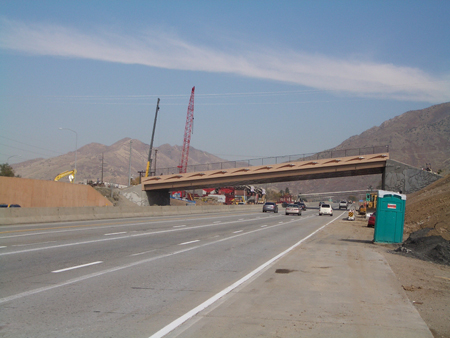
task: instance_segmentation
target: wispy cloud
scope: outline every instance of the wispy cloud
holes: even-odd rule
[[[133,36],[105,30],[100,30],[89,34],[75,29],[47,24],[27,24],[2,18],[0,22],[0,48],[33,54],[98,60],[128,64],[138,64],[161,68],[236,74],[241,76],[293,83],[317,89],[372,97],[431,102],[436,103],[450,100],[450,78],[448,73],[441,78],[428,74],[420,69],[373,62],[338,59],[326,56],[285,50],[251,47],[244,50],[225,51],[215,48],[192,44],[177,37],[164,35],[159,32],[145,32]]]

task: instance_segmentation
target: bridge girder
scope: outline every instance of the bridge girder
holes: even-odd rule
[[[214,170],[199,172],[193,172],[181,174],[165,175],[142,178],[142,189],[148,192],[162,190],[170,191],[199,189],[211,187],[221,187],[225,186],[287,182],[292,181],[354,176],[378,174],[383,174],[386,166],[386,162],[389,158],[389,153],[381,153],[359,156],[354,156],[329,159],[322,159],[303,161],[294,161],[271,165],[267,165],[239,168],[230,168],[219,170]]]

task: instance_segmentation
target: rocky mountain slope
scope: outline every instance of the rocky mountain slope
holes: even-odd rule
[[[102,156],[103,158],[103,181],[119,184],[127,184],[129,171],[130,151],[130,140],[131,142],[131,173],[132,177],[139,177],[138,171],[145,171],[148,157],[149,145],[135,139],[125,138],[109,146],[96,143],[91,143],[80,148],[77,153],[77,181],[90,180],[94,181],[101,180],[102,174]],[[64,171],[73,169],[75,160],[75,152],[70,152],[60,156],[47,159],[38,159],[15,164],[14,166],[15,173],[25,178],[29,178],[47,180],[52,180],[60,173]],[[179,165],[182,151],[182,146],[172,146],[167,144],[157,147],[156,166],[160,168],[175,167]],[[225,160],[200,150],[191,147],[189,154],[189,165],[220,162]],[[68,180],[67,177],[61,180]]]
[[[375,126],[360,134],[349,138],[336,147],[334,150],[375,146],[389,145],[391,158],[404,163],[417,167],[424,167],[426,163],[430,163],[434,171],[441,170],[450,170],[450,102],[434,106],[421,110],[410,111],[384,122],[379,126]]]
[[[410,111],[384,122],[379,126],[372,127],[359,135],[352,136],[336,147],[328,150],[326,152],[345,149],[350,149],[389,145],[390,158],[419,168],[425,167],[430,163],[433,171],[440,172],[444,175],[450,173],[450,102],[437,105],[421,110]],[[304,193],[367,189],[370,185],[376,189],[381,183],[381,175],[329,179],[310,181],[296,182],[276,186],[283,190],[287,186],[290,191],[298,191]]]

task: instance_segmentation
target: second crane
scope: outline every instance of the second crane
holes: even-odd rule
[[[194,112],[194,99],[195,85],[192,89],[188,108],[187,113],[186,123],[184,137],[182,153],[181,158],[180,166],[178,166],[180,173],[186,173],[187,169],[187,165],[189,156],[190,141],[193,128]]]

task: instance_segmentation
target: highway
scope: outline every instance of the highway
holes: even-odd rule
[[[300,216],[285,216],[281,206],[279,214],[256,212],[250,212],[108,220],[84,222],[70,222],[12,226],[2,226],[0,230],[1,298],[0,337],[156,337],[161,329],[239,281],[251,283],[251,273],[334,219],[345,213],[336,209],[333,217],[325,216],[318,217],[318,209],[309,209]]]

